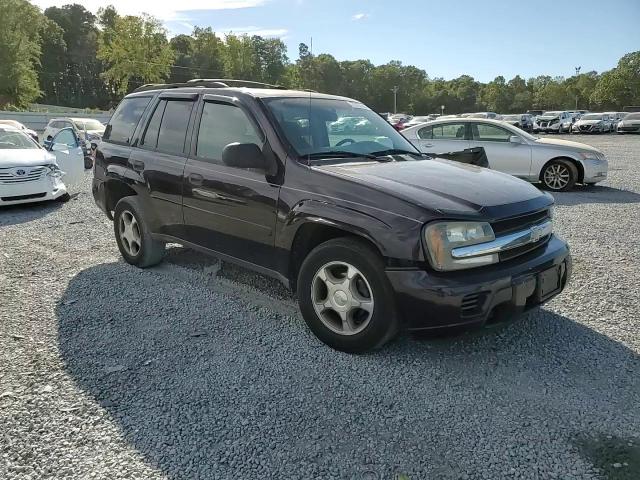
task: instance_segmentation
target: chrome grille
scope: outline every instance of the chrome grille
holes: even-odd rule
[[[33,167],[16,167],[0,169],[0,184],[17,184],[35,181],[42,179],[46,175],[47,167],[43,166],[37,166]],[[14,172],[18,170],[22,170],[26,172],[22,175],[18,175]]]

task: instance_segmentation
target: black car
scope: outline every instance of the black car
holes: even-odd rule
[[[146,86],[125,97],[113,115],[96,154],[92,192],[98,205],[114,223],[115,237],[123,258],[131,264],[146,268],[162,261],[166,242],[179,243],[275,277],[296,292],[303,317],[313,332],[332,348],[358,353],[385,344],[402,327],[414,330],[483,325],[543,303],[560,292],[570,278],[571,260],[567,244],[553,234],[551,214],[553,198],[520,179],[483,168],[424,156],[380,116],[356,100],[310,92],[293,91],[237,81],[196,80],[185,84]],[[330,125],[344,117],[359,117],[371,123],[365,134],[331,134]]]

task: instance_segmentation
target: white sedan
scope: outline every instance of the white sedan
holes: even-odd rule
[[[558,139],[535,137],[505,122],[486,119],[462,118],[437,120],[403,130],[402,134],[424,153],[438,154],[461,151],[475,147],[484,147],[488,159],[489,168],[513,175],[531,182],[541,182],[545,188],[554,191],[568,191],[577,183],[594,184],[606,179],[608,171],[608,163],[604,154],[595,148],[586,144]]]
[[[22,131],[10,126],[0,125],[0,206],[52,200],[66,201],[70,199],[69,190],[78,186],[84,175],[84,168],[82,152],[78,155],[77,148],[72,145],[53,144],[51,153],[46,150]],[[61,181],[64,176],[65,182]]]

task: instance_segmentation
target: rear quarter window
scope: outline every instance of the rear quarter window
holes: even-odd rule
[[[132,97],[130,98],[125,98],[120,104],[113,115],[104,133],[103,140],[107,140],[114,143],[130,144],[133,133],[152,97]]]

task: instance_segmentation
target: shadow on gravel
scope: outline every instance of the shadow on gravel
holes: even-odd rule
[[[5,226],[17,225],[30,222],[46,216],[56,211],[65,205],[57,201],[48,201],[46,202],[42,202],[19,205],[15,205],[3,207],[0,210],[0,227]]]
[[[390,478],[460,478],[466,472],[482,478],[496,478],[511,468],[542,478],[567,478],[557,465],[578,469],[576,439],[599,434],[632,438],[640,429],[639,357],[625,346],[566,317],[538,309],[522,319],[502,327],[452,338],[424,341],[405,336],[378,352],[357,357],[332,351],[313,338],[299,318],[279,314],[275,298],[273,308],[252,305],[251,299],[220,293],[192,282],[175,279],[159,270],[141,271],[120,262],[90,267],[72,279],[57,307],[60,354],[77,385],[107,411],[127,441],[170,479],[227,478]],[[585,468],[591,465],[588,455],[582,456]],[[634,462],[622,468],[638,468]]]
[[[590,203],[606,204],[611,203],[625,204],[636,203],[640,203],[640,194],[631,191],[618,189],[604,186],[589,186],[577,185],[571,192],[554,192],[553,195],[557,205],[571,206]]]

